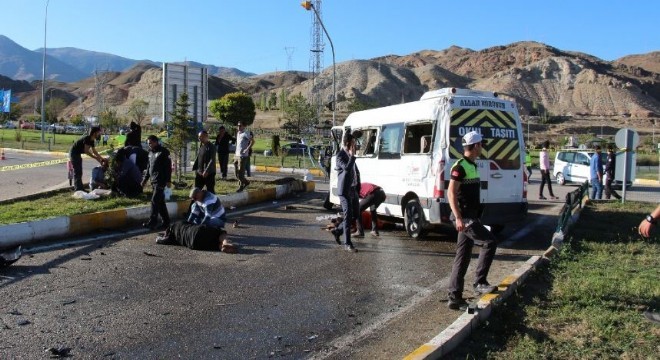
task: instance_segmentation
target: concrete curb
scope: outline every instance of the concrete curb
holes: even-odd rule
[[[3,235],[0,241],[0,249],[11,248],[20,245],[28,245],[42,242],[52,239],[86,234],[103,229],[116,229],[136,224],[148,219],[150,214],[150,205],[85,214],[66,216],[28,222],[0,226],[0,231]],[[305,182],[301,180],[295,180],[288,184],[278,185],[274,188],[249,191],[220,196],[221,201],[226,208],[251,204],[282,198],[294,192],[312,192],[315,188],[315,182]],[[190,204],[188,200],[167,203],[168,212],[172,218],[178,218],[187,211]]]
[[[634,184],[650,186],[660,186],[660,182],[659,180],[643,179],[635,179]]]
[[[477,302],[477,307],[474,313],[465,312],[444,330],[432,339],[404,357],[404,360],[418,360],[439,359],[447,355],[453,350],[484,322],[488,319],[494,307],[499,305],[509,298],[534,270],[550,261],[551,257],[557,254],[563,245],[564,233],[560,231],[553,234],[552,239],[552,245],[544,252],[543,256],[533,256],[511,274],[503,279],[498,285],[498,293],[483,295]],[[566,234],[579,218],[582,209],[589,200],[586,195],[582,200],[581,205],[571,217],[566,227]]]

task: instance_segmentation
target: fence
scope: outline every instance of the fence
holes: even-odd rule
[[[582,200],[587,192],[589,188],[589,184],[585,181],[579,188],[567,194],[565,202],[559,214],[559,218],[557,227],[556,232],[564,233],[575,208],[582,206]]]

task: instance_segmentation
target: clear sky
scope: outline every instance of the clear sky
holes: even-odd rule
[[[323,0],[321,6],[322,19],[334,43],[337,63],[353,59],[366,59],[391,54],[404,55],[423,50],[442,50],[454,45],[475,50],[526,40],[534,40],[565,50],[585,52],[605,60],[613,60],[626,55],[646,53],[660,50],[660,31],[657,26],[660,12],[660,0],[599,0],[510,1],[384,0]],[[280,70],[309,70],[312,20],[313,12],[301,8],[299,0],[105,0],[49,0],[47,21],[47,47],[71,47],[113,54],[129,58],[171,62],[188,60],[213,65],[231,67],[258,74]],[[0,33],[31,50],[43,47],[46,0],[2,0],[2,23]],[[330,46],[325,37],[326,49],[323,59],[323,68],[333,65]],[[291,62],[285,48],[290,48]]]

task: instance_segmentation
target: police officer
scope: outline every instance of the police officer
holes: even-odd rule
[[[479,220],[482,210],[482,206],[480,202],[480,178],[477,165],[475,161],[480,155],[485,142],[480,133],[473,131],[464,135],[462,140],[463,148],[463,158],[458,160],[452,167],[448,191],[449,203],[452,211],[451,218],[458,232],[457,247],[448,289],[448,305],[450,309],[458,310],[467,305],[462,295],[464,287],[464,278],[469,265],[472,247],[475,243],[481,246],[474,285],[474,290],[480,294],[493,292],[497,288],[488,283],[487,276],[496,251],[496,238]]]

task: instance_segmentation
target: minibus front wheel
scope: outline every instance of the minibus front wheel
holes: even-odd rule
[[[417,199],[412,199],[407,202],[405,206],[404,223],[406,231],[410,237],[414,238],[418,238],[424,236],[427,232],[426,228],[427,224],[422,207]]]

